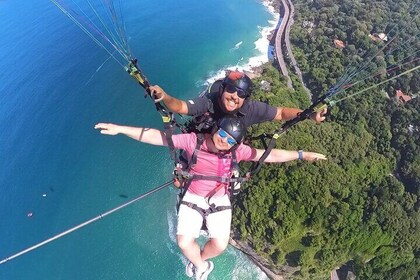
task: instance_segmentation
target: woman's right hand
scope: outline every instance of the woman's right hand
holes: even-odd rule
[[[101,134],[112,135],[116,135],[120,133],[119,128],[121,126],[115,125],[117,124],[107,123],[97,123],[94,128],[97,129],[99,129]]]

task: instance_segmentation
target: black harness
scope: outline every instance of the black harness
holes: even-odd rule
[[[186,126],[187,132],[195,132],[197,136],[197,143],[190,161],[186,159],[182,151],[174,171],[175,179],[179,181],[181,185],[179,196],[178,194],[177,213],[181,204],[185,205],[197,211],[203,218],[203,227],[205,227],[205,217],[212,213],[220,211],[232,209],[232,206],[217,206],[210,202],[211,197],[224,186],[228,184],[229,188],[228,194],[231,202],[235,194],[239,193],[240,183],[250,180],[250,173],[247,173],[245,177],[239,177],[239,167],[237,161],[235,148],[230,153],[218,154],[219,158],[231,158],[231,164],[230,168],[233,176],[209,176],[194,174],[190,173],[191,168],[197,163],[197,156],[205,139],[203,133],[210,133],[219,118],[223,117],[224,113],[219,104],[219,93],[223,80],[217,80],[200,96],[206,96],[208,99],[208,110],[206,113],[193,116],[191,121]],[[206,197],[209,208],[205,209],[199,207],[194,203],[183,201],[183,198],[193,180],[204,180],[217,181],[221,184],[208,193]]]
[[[205,218],[210,214],[221,211],[233,209],[232,208],[231,206],[215,206],[215,204],[210,204],[208,209],[204,209],[200,207],[193,203],[185,201],[182,201],[179,203],[187,206],[197,211],[203,218],[203,226],[205,226]]]
[[[229,184],[229,197],[232,201],[233,196],[235,193],[235,187],[239,183],[249,180],[249,176],[243,177],[213,176],[208,176],[190,173],[191,169],[197,162],[198,151],[200,152],[205,139],[203,134],[197,134],[197,143],[189,163],[181,152],[180,162],[174,172],[175,178],[181,182],[181,188],[178,196],[177,211],[178,211],[181,204],[185,205],[195,210],[203,217],[203,221],[205,221],[205,217],[212,213],[231,209],[231,206],[217,206],[213,203],[210,203],[211,197],[218,191],[227,184]],[[205,196],[209,207],[208,209],[204,209],[191,202],[183,201],[183,198],[188,190],[189,187],[194,180],[205,180],[216,181],[221,184],[217,186]],[[236,169],[239,173],[235,148],[230,153],[218,154],[219,158],[231,158],[231,164],[230,168],[233,174]]]

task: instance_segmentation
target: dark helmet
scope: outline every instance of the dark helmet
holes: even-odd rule
[[[245,74],[241,72],[237,71],[231,71],[223,80],[221,87],[223,89],[231,87],[231,88],[234,87],[238,93],[238,96],[242,98],[246,98],[251,96],[253,84],[250,78]]]
[[[226,115],[217,122],[213,129],[213,134],[219,129],[221,128],[225,131],[236,140],[237,144],[239,144],[244,140],[246,133],[246,127],[243,123],[238,117],[231,115]]]

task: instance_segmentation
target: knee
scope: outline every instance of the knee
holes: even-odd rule
[[[214,249],[215,248],[217,251],[222,252],[226,249],[226,248],[228,244],[229,239],[225,239],[215,238],[216,239],[212,239],[208,242],[211,242]]]
[[[194,238],[188,237],[181,235],[177,235],[177,241],[178,247],[182,250],[190,248],[194,242]]]

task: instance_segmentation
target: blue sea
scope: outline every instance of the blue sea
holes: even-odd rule
[[[162,122],[151,101],[143,97],[144,92],[127,73],[50,1],[36,0],[21,1],[0,0],[0,259],[4,259],[119,205],[171,179],[172,166],[167,148],[144,145],[123,136],[105,136],[92,129],[97,122],[111,122],[128,125],[161,128]],[[259,0],[166,1],[160,0],[125,0],[122,9],[129,45],[151,83],[160,85],[171,94],[183,99],[194,97],[202,90],[206,82],[227,67],[246,66],[262,54],[256,47],[265,27],[273,17]],[[72,279],[187,279],[184,273],[185,261],[175,242],[176,215],[175,211],[176,191],[170,187],[145,198],[102,219],[37,249],[0,265],[0,279]],[[215,268],[208,279],[266,279],[262,272],[237,250],[229,247],[222,255],[214,259]],[[64,0],[62,3],[85,2],[81,0]]]

